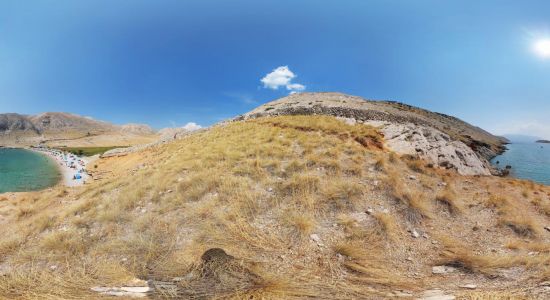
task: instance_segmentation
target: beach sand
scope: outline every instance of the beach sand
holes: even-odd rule
[[[74,179],[74,175],[77,174],[79,169],[85,169],[90,162],[94,160],[94,158],[82,158],[75,155],[70,154],[66,154],[67,161],[64,160],[62,155],[60,151],[53,152],[52,150],[47,150],[29,149],[31,150],[44,155],[53,160],[58,168],[62,176],[61,184],[65,186],[70,187],[80,186],[84,184],[92,178],[84,172],[80,173],[82,177],[81,179]],[[70,168],[67,162],[72,162],[70,161],[74,161],[77,169]],[[84,162],[84,166],[82,166],[77,162],[80,160]]]

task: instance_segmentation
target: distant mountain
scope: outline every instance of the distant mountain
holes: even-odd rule
[[[537,140],[536,143],[550,143],[550,140]]]
[[[118,130],[117,126],[103,121],[98,121],[88,117],[84,117],[68,113],[54,112],[49,112],[34,116],[30,116],[29,119],[39,131],[40,133],[44,134],[50,132],[50,133],[69,132],[69,131],[85,133],[98,133]]]
[[[509,142],[516,143],[533,143],[542,138],[540,137],[532,136],[528,135],[514,134],[506,134],[505,137],[511,141]]]
[[[121,130],[128,133],[141,134],[153,134],[156,132],[148,125],[142,124],[138,124],[130,123],[132,124],[121,125]]]
[[[120,145],[116,143],[134,144],[133,140],[137,139],[141,141],[143,136],[152,136],[156,134],[150,126],[142,124],[129,124],[120,126],[86,117],[68,113],[58,112],[48,112],[37,115],[30,116],[13,113],[0,114],[0,145],[8,145],[12,146],[23,145],[31,145],[36,143],[58,141],[62,142],[82,139],[86,139],[85,144],[95,145],[95,143]],[[91,138],[95,136],[95,140]]]

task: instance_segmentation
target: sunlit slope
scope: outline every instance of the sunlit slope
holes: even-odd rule
[[[3,228],[0,243],[0,298],[31,298],[41,295],[66,298],[95,297],[90,287],[123,285],[136,278],[153,281],[156,295],[207,298],[383,298],[405,293],[416,295],[427,289],[438,287],[453,294],[468,297],[521,294],[539,296],[539,284],[549,279],[550,245],[547,227],[550,213],[549,188],[527,182],[493,177],[464,177],[453,172],[428,168],[422,161],[389,153],[375,128],[364,125],[350,125],[329,116],[284,116],[228,123],[178,140],[124,156],[101,159],[94,168],[97,181],[76,190],[56,190],[0,197],[0,224]],[[228,255],[213,259],[202,254],[210,248],[222,248]],[[455,270],[447,274],[433,274],[432,266],[452,266]],[[175,289],[165,291],[158,281],[172,282]],[[460,289],[460,285],[477,284],[477,290]]]

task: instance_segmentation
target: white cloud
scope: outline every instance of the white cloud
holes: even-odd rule
[[[182,128],[189,131],[194,131],[202,128],[202,126],[197,124],[198,123],[190,122],[186,124],[185,124]]]
[[[294,84],[290,84],[286,85],[287,90],[296,91],[301,91],[305,90],[306,87],[304,85],[296,83],[292,83]]]
[[[269,73],[262,78],[261,81],[264,85],[264,88],[267,88],[275,90],[279,89],[281,87],[286,87],[287,90],[291,91],[291,93],[305,90],[306,87],[304,85],[297,83],[292,83],[292,80],[298,76],[292,72],[287,66],[280,66]]]

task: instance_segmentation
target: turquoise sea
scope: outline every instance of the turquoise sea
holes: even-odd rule
[[[503,168],[507,165],[512,166],[511,175],[518,178],[527,179],[547,185],[550,185],[550,144],[532,143],[516,143],[507,145],[508,150],[501,155],[494,158],[491,162],[500,168]],[[499,164],[496,164],[498,160]]]
[[[0,148],[0,193],[9,192],[32,191],[44,189],[52,186],[58,183],[61,178],[61,175],[54,161],[41,154],[22,149],[4,149]]]

